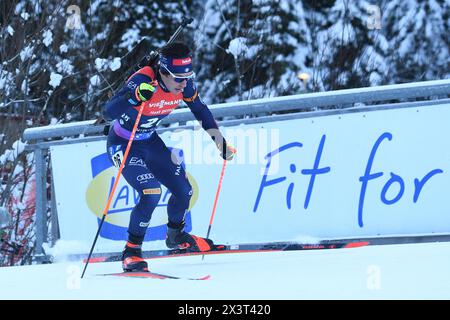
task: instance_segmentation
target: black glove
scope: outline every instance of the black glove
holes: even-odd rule
[[[219,150],[220,154],[223,159],[228,161],[232,160],[237,151],[234,147],[229,144],[228,145],[224,138],[222,143],[218,143],[216,144]]]

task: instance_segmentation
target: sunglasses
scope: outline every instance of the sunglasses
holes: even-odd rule
[[[167,75],[171,75],[174,79],[175,82],[180,83],[181,83],[186,80],[187,81],[188,79],[195,78],[195,74],[194,72],[191,74],[187,76],[178,76],[174,74],[164,66],[162,66],[160,67],[164,69],[163,72],[163,73]]]

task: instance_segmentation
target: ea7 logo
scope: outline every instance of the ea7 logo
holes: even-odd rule
[[[135,157],[131,157],[130,162],[129,160],[129,165],[132,166],[139,166],[146,167],[145,163],[144,162],[141,158]]]

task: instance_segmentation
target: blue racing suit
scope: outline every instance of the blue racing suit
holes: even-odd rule
[[[146,101],[141,118],[122,173],[129,185],[139,192],[139,201],[132,211],[129,224],[128,233],[137,237],[144,236],[150,221],[153,212],[161,198],[161,184],[168,188],[171,193],[167,209],[169,223],[178,224],[183,222],[193,192],[185,171],[177,159],[167,147],[155,130],[159,122],[178,106],[183,99],[205,130],[218,129],[217,124],[211,112],[199,96],[193,79],[188,79],[183,92],[178,94],[174,94],[168,91],[163,82],[158,71],[158,67],[151,67],[147,66],[139,70],[129,78],[125,84],[107,103],[104,110],[104,116],[109,120],[113,120],[107,139],[107,152],[113,164],[119,167],[137,117],[141,103],[135,94],[135,90],[142,82],[151,83],[157,88],[150,100]]]

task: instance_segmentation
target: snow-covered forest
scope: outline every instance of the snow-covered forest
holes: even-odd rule
[[[194,22],[183,32],[182,39],[192,47],[196,81],[204,101],[209,104],[312,92],[450,78],[449,48],[450,44],[450,0],[303,0],[198,0],[176,1],[166,0],[142,1],[95,0],[87,1],[51,0],[47,1],[25,0],[1,0],[0,5],[0,189],[1,265],[23,264],[31,262],[33,246],[34,192],[33,155],[25,152],[21,136],[25,128],[52,124],[100,118],[104,102],[123,82],[143,55],[165,43],[177,28],[183,16],[195,18]]]

